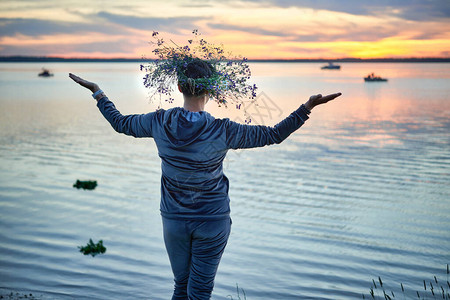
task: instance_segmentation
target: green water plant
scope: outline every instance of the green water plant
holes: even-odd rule
[[[12,291],[5,293],[4,289],[0,290],[0,299],[5,299],[16,300],[20,299],[37,300],[42,299],[42,297],[33,295],[32,293],[24,292],[12,292]]]
[[[83,181],[77,180],[73,186],[74,188],[81,189],[79,188],[86,190],[91,190],[95,189],[97,185],[97,181],[93,181],[89,180],[87,181]]]
[[[450,300],[450,294],[449,290],[450,288],[449,275],[450,273],[449,266],[447,263],[446,276],[446,281],[440,280],[435,276],[430,280],[423,280],[423,290],[407,291],[402,283],[397,287],[401,288],[395,292],[391,289],[388,290],[386,286],[382,281],[381,277],[378,277],[378,281],[372,279],[372,284],[369,290],[369,295],[362,294],[362,299],[382,299],[386,300],[399,299],[417,299],[421,300],[426,299],[437,299]]]
[[[97,243],[95,244],[91,238],[86,246],[79,246],[79,251],[85,255],[88,255],[95,256],[98,254],[102,254],[106,252],[106,248],[103,244],[103,241],[101,240]]]

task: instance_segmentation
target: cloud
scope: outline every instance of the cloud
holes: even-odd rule
[[[110,35],[129,34],[129,28],[152,31],[155,30],[165,30],[173,32],[178,32],[183,29],[191,30],[196,27],[194,22],[205,18],[183,17],[161,18],[154,18],[127,16],[103,12],[93,15],[85,15],[90,19],[99,17],[107,21],[106,22],[84,23],[37,19],[35,18],[0,18],[0,37],[5,36],[12,36],[19,35],[34,36],[58,34],[73,34],[85,32],[90,32],[101,33]]]
[[[339,0],[263,0],[262,3],[282,7],[297,7],[308,8],[341,12],[357,15],[386,15],[395,16],[407,20],[422,21],[426,21],[450,17],[450,1],[446,0],[398,0],[394,1],[390,0],[365,1],[357,0],[347,0],[345,1]],[[262,2],[259,0],[242,0],[246,2]]]
[[[444,39],[448,39],[450,35],[447,33],[449,33],[448,29],[450,29],[449,25],[446,30],[443,31],[442,28],[436,27],[438,28],[423,29],[419,32],[411,37],[411,39],[416,40],[423,40]]]
[[[84,53],[88,56],[92,53],[96,53],[113,54],[120,53],[123,55],[130,53],[130,45],[128,41],[125,40],[121,41],[113,41],[93,42],[82,44],[58,44],[56,40],[55,43],[43,44],[38,44],[25,47],[21,45],[0,45],[0,51],[1,55],[23,55],[42,56],[46,56],[50,53]]]
[[[14,18],[0,18],[0,36],[13,36],[18,34],[30,36],[48,35],[57,34],[73,34],[83,32],[95,32],[109,34],[125,33],[125,31],[118,28],[113,28],[110,26],[99,24],[93,24],[81,23],[36,19]]]
[[[400,13],[400,17],[404,19],[418,21],[428,21],[430,20],[450,18],[450,1],[445,0],[441,1],[425,1],[413,1],[416,2],[412,5],[405,4]]]
[[[191,30],[196,27],[194,23],[200,20],[205,19],[205,17],[173,17],[165,18],[143,17],[130,16],[114,14],[107,12],[98,12],[97,16],[105,19],[109,22],[120,25],[137,29],[144,30],[166,30],[177,33],[182,29],[186,29]]]
[[[63,49],[59,52],[79,52],[88,54],[94,52],[99,52],[108,54],[111,53],[129,53],[131,48],[133,48],[129,41],[125,39],[121,41],[113,41],[95,42],[87,44],[83,44],[71,45],[67,49]]]
[[[208,23],[208,26],[215,29],[238,31],[258,35],[267,36],[282,37],[285,41],[312,42],[328,42],[349,40],[356,41],[374,41],[394,36],[398,33],[397,28],[390,26],[377,26],[368,28],[367,26],[347,26],[343,30],[330,32],[330,31],[323,30],[323,27],[318,28],[314,26],[309,27],[305,25],[304,33],[293,32],[288,29],[284,29],[283,31],[268,30],[258,27],[234,25],[233,24],[215,23]]]
[[[207,25],[212,28],[215,29],[225,30],[238,31],[255,34],[257,35],[272,36],[277,36],[281,37],[288,36],[290,35],[285,32],[283,32],[268,30],[263,29],[263,28],[247,26],[242,26],[230,24],[218,23],[208,23]]]

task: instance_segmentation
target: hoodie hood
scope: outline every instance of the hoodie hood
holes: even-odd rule
[[[181,107],[178,107],[167,110],[164,116],[164,131],[171,144],[177,147],[182,147],[190,144],[196,141],[208,128],[215,118],[205,111],[195,112],[191,112]]]

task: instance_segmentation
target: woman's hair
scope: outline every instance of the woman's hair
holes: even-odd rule
[[[215,70],[211,63],[197,58],[191,61],[183,68],[182,72],[185,77],[185,80],[179,80],[180,87],[183,94],[187,96],[198,96],[202,95],[207,92],[206,86],[196,83],[194,79],[204,78],[208,78],[212,76],[215,72]]]

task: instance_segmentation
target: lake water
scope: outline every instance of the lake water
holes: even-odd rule
[[[343,92],[339,101],[315,108],[306,124],[281,144],[252,150],[230,151],[223,167],[231,183],[232,233],[217,275],[213,299],[238,299],[236,284],[243,300],[242,287],[248,300],[265,299],[362,299],[362,295],[369,299],[373,279],[382,278],[386,290],[403,299],[400,284],[404,285],[406,298],[428,295],[423,286],[423,280],[444,288],[448,292],[446,267],[450,258],[450,64],[368,63],[343,63],[341,71],[323,70],[315,63],[251,63],[255,81],[259,86],[259,106],[249,106],[253,124],[274,125],[314,94]],[[50,78],[38,78],[42,64],[2,63],[0,69],[0,292],[30,293],[43,299],[169,299],[172,291],[172,276],[162,237],[161,218],[159,214],[160,162],[152,139],[136,139],[115,133],[99,112],[89,92],[68,79],[69,72],[97,82],[123,114],[153,111],[158,104],[149,102],[138,63],[60,63],[46,64],[56,75]],[[90,240],[103,240],[107,253],[94,257],[82,255],[77,248]],[[243,113],[232,108],[217,108],[213,102],[206,107],[214,115],[243,121]],[[78,180],[98,180],[98,187],[90,192],[71,187]],[[370,72],[374,72],[390,80],[383,83],[365,83],[362,78]],[[374,295],[384,296],[378,285]],[[179,96],[173,106],[182,103]]]

